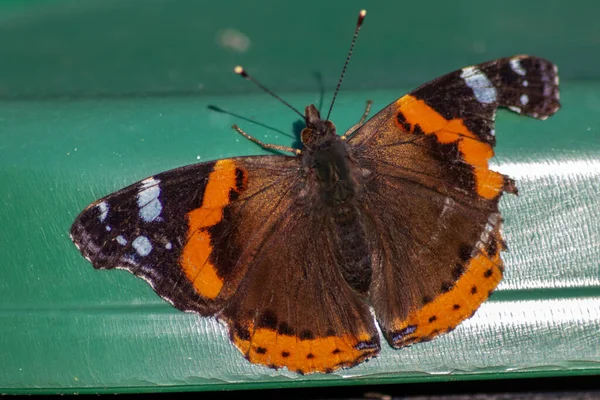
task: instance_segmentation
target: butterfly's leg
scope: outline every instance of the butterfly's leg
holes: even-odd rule
[[[371,107],[372,105],[372,101],[368,100],[366,104],[365,110],[361,118],[358,123],[354,125],[346,131],[346,132],[342,137],[343,140],[348,140],[351,135],[354,132],[361,126],[363,125],[370,112]]]
[[[249,140],[256,143],[262,147],[266,149],[270,149],[282,151],[289,152],[299,155],[301,154],[301,150],[289,147],[270,144],[266,144],[244,132],[241,128],[234,124],[232,128]]]

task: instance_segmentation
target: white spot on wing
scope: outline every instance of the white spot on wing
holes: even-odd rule
[[[467,86],[472,89],[475,96],[479,102],[486,104],[497,102],[497,92],[492,83],[485,74],[481,72],[478,68],[472,66],[462,69],[461,76]]]
[[[129,242],[121,235],[120,235],[116,237],[116,241],[121,245],[124,246]]]
[[[109,208],[108,204],[106,201],[102,201],[102,202],[96,205],[96,206],[100,212],[100,214],[99,218],[100,222],[104,222],[107,217]]]
[[[171,250],[172,249],[172,245],[171,242],[169,242],[165,244],[165,248],[168,250]]]
[[[514,106],[509,106],[508,108],[513,111],[517,113],[521,113],[521,111],[522,111],[520,107]]]
[[[527,80],[523,80],[522,85],[522,86],[527,87],[528,87],[528,82]]]
[[[526,71],[520,63],[520,58],[514,58],[509,61],[510,67],[513,71],[519,75],[524,76],[526,75]]]
[[[524,94],[520,96],[520,103],[523,105],[527,105],[529,101],[528,95]]]
[[[158,198],[160,194],[160,187],[159,185],[160,181],[150,177],[141,182],[140,190],[137,196],[137,202],[139,209],[139,217],[145,222],[151,222],[157,219],[160,215],[162,211],[162,204]]]
[[[152,246],[149,239],[145,236],[138,236],[132,241],[132,245],[139,255],[143,257],[149,255],[152,250]]]

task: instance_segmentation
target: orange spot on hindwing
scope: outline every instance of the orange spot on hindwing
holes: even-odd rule
[[[291,371],[303,374],[318,372],[329,373],[340,368],[353,366],[377,354],[380,348],[378,339],[365,332],[356,336],[349,334],[337,336],[313,337],[300,337],[293,335],[283,334],[269,328],[255,328],[251,325],[242,327],[238,325],[231,332],[231,336],[234,343],[250,362],[260,364],[274,368],[286,367]]]
[[[201,207],[187,213],[188,229],[187,242],[181,253],[180,262],[186,276],[192,283],[198,294],[209,299],[215,299],[220,293],[224,283],[223,278],[219,275],[217,266],[211,262],[210,257],[213,250],[213,245],[209,229],[222,222],[224,209],[231,202],[232,194],[237,194],[245,188],[247,176],[242,169],[237,168],[234,160],[224,159],[215,162],[213,170],[208,176]]]
[[[466,127],[463,120],[459,118],[448,120],[428,105],[422,100],[410,95],[405,95],[397,101],[399,111],[395,121],[403,131],[414,133],[421,133],[435,136],[438,142],[444,144],[457,143],[458,149],[464,161],[473,167],[477,194],[486,199],[493,199],[501,193],[505,185],[505,181],[503,175],[489,169],[488,161],[494,154],[492,146],[479,140],[476,135]]]

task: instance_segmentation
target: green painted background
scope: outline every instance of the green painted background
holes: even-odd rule
[[[293,3],[276,1],[115,1],[0,1],[0,392],[75,392],[184,390],[396,382],[600,373],[600,44],[599,6],[594,1],[432,1],[410,2],[306,1]],[[516,178],[521,196],[506,198],[502,204],[509,252],[506,256],[506,280],[477,314],[449,335],[398,352],[385,346],[379,358],[333,375],[306,376],[250,365],[229,343],[226,330],[213,320],[179,312],[158,298],[144,282],[121,271],[96,271],[81,257],[68,238],[69,225],[80,210],[95,199],[152,174],[179,166],[233,155],[258,154],[264,152],[229,129],[234,122],[267,143],[293,144],[295,115],[230,72],[239,63],[298,108],[319,100],[324,86],[326,105],[343,63],[358,10],[367,7],[368,14],[333,117],[341,131],[356,122],[368,98],[378,110],[417,85],[462,66],[516,53],[530,53],[551,59],[560,67],[563,110],[543,123],[504,112],[498,114],[497,169]],[[224,46],[222,37],[232,30],[242,33],[248,48]],[[229,111],[235,115],[210,110],[209,105]]]

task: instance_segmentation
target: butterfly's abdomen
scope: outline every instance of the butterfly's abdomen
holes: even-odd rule
[[[371,262],[367,239],[360,215],[356,207],[349,205],[341,205],[333,209],[333,224],[337,229],[334,237],[336,252],[336,260],[347,283],[358,292],[365,294],[368,290],[371,283]]]

